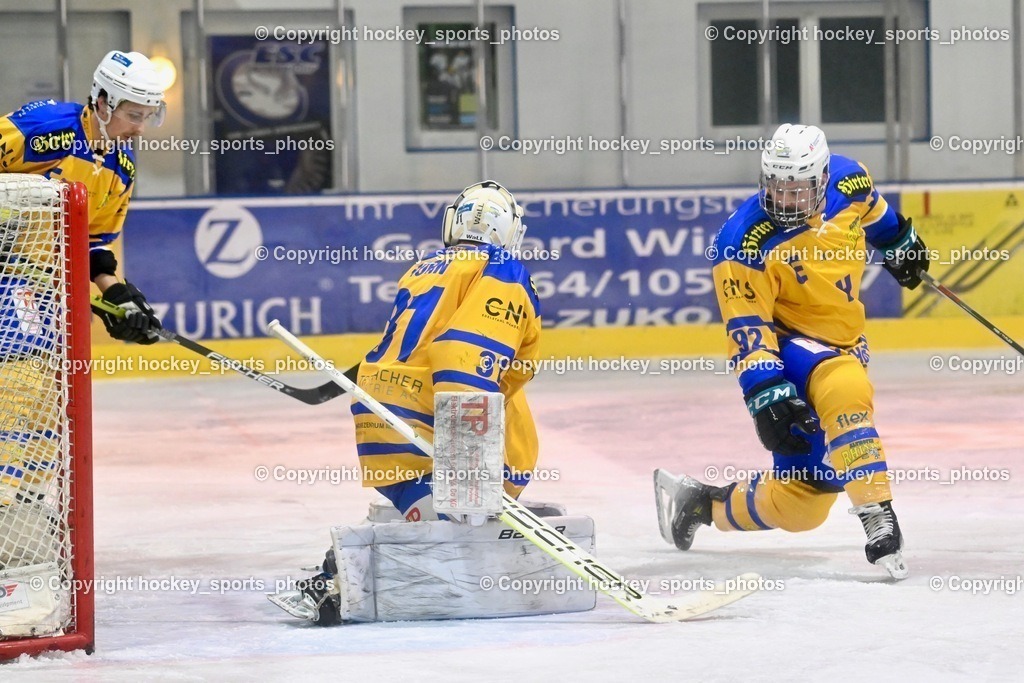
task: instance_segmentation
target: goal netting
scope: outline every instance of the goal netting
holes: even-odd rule
[[[90,324],[88,288],[87,202],[84,187],[26,174],[0,174],[0,658],[47,649],[91,648],[93,615],[90,593],[81,590],[91,579],[91,442],[88,364]]]

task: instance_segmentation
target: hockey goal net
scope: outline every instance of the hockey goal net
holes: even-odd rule
[[[91,393],[87,362],[90,357],[90,329],[87,195],[82,183],[69,184],[34,175],[0,174],[0,660],[48,650],[92,649],[93,636],[92,571],[91,470]]]

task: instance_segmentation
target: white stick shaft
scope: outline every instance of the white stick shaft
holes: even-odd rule
[[[301,341],[275,319],[268,326],[268,332],[282,341],[301,355],[315,367],[353,395],[376,415],[387,422],[394,429],[429,456],[433,457],[433,445],[420,436],[406,423],[380,403]]]

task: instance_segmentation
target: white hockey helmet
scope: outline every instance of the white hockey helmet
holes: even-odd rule
[[[165,109],[164,92],[157,73],[150,61],[145,55],[135,52],[110,51],[101,61],[94,72],[91,96],[94,105],[102,91],[106,93],[107,101],[110,111],[115,110],[122,101],[134,102],[142,105],[156,107],[153,124],[157,126],[161,125],[164,119]]]
[[[828,179],[830,153],[822,130],[814,126],[784,124],[779,127],[762,153],[759,186],[759,204],[773,221],[785,229],[797,228],[822,211]]]
[[[526,227],[522,222],[523,210],[516,202],[512,194],[497,182],[487,180],[467,187],[452,204],[446,208],[443,224],[443,241],[446,246],[455,246],[461,239],[498,246],[513,252],[519,249]]]

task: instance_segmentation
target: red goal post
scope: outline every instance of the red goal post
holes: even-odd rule
[[[88,198],[85,186],[27,174],[0,174],[0,661],[51,650],[92,650],[94,641],[92,461],[91,378],[89,374],[91,322],[89,279]]]

